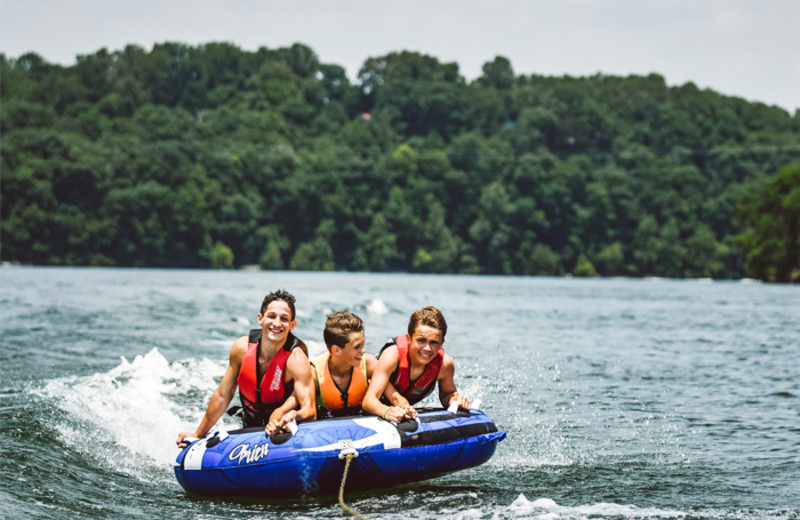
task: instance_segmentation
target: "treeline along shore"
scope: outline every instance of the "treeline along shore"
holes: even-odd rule
[[[800,113],[724,95],[689,83],[670,87],[660,75],[630,76],[552,77],[518,74],[504,56],[486,62],[481,76],[468,82],[455,64],[410,51],[367,59],[353,84],[340,65],[321,63],[315,51],[304,45],[248,52],[226,42],[194,46],[163,42],[149,51],[137,46],[79,56],[73,66],[52,65],[33,52],[13,59],[0,54],[1,210],[0,254],[3,261],[40,265],[66,265],[230,268],[256,264],[265,269],[383,271],[487,274],[755,278],[786,282],[800,277]]]

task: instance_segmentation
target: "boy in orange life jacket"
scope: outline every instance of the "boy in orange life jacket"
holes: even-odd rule
[[[319,418],[358,415],[361,411],[361,404],[367,389],[369,380],[378,362],[374,356],[365,353],[364,322],[356,315],[347,311],[340,311],[327,316],[323,336],[328,350],[314,358],[311,362],[316,391],[317,413]]]
[[[470,409],[470,400],[457,392],[454,380],[454,364],[452,358],[442,349],[447,328],[447,324],[441,312],[436,307],[425,307],[413,313],[409,322],[407,335],[397,337],[385,345],[380,352],[377,365],[362,405],[365,411],[395,422],[416,417],[417,413],[412,405],[420,401],[432,391],[438,381],[440,403],[446,408],[453,402],[458,403],[459,408]],[[389,384],[394,385],[394,389],[388,388]],[[379,397],[384,394],[383,402]]]
[[[180,432],[177,443],[180,447],[188,444],[184,439],[188,437],[204,437],[224,413],[231,401],[238,385],[244,413],[243,421],[245,426],[264,425],[267,435],[272,435],[283,429],[292,421],[313,420],[317,417],[314,403],[314,387],[305,344],[291,333],[297,323],[295,317],[295,297],[286,291],[278,290],[267,295],[264,299],[257,319],[261,328],[252,330],[249,336],[242,336],[235,341],[229,354],[229,365],[220,384],[211,397],[206,413],[194,433]]]

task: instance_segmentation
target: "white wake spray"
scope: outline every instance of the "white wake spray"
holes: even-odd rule
[[[219,363],[203,359],[198,361],[193,359],[170,363],[155,348],[144,355],[138,355],[130,362],[123,357],[119,365],[107,372],[83,377],[72,377],[56,379],[48,383],[41,392],[41,396],[62,412],[53,424],[66,444],[77,451],[100,459],[112,469],[125,472],[145,480],[152,480],[154,469],[160,475],[169,475],[177,452],[175,441],[179,431],[193,431],[203,414],[208,400],[224,372],[225,367]]]

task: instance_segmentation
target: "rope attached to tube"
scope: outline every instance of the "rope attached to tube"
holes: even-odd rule
[[[339,494],[339,505],[347,512],[360,520],[368,520],[367,518],[345,504],[343,497],[346,480],[350,464],[355,455],[351,453],[346,455],[345,466],[340,487]],[[340,454],[340,458],[343,456]]]

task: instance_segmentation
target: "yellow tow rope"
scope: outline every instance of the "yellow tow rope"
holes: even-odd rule
[[[349,513],[353,516],[361,520],[368,520],[367,518],[345,504],[343,497],[346,480],[350,464],[355,455],[351,454],[347,454],[346,457],[345,466],[341,483],[339,493],[339,504],[345,511]]]

